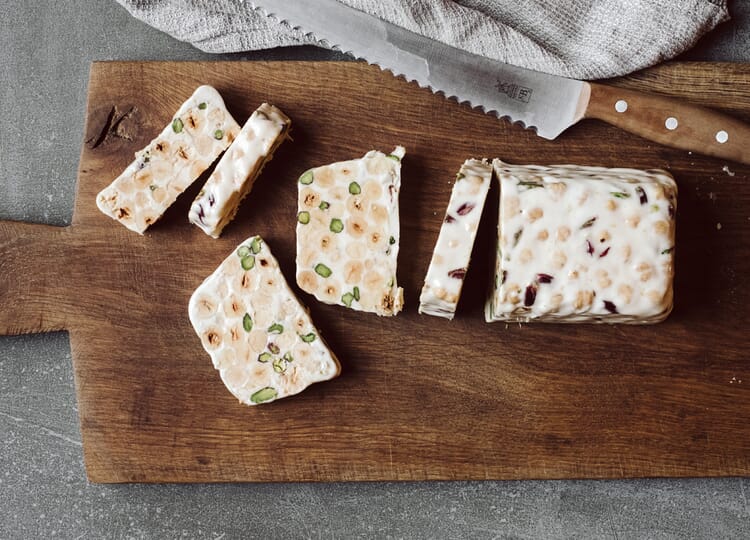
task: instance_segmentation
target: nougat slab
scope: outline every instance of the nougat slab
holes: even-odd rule
[[[497,253],[494,281],[485,312],[487,321],[605,322],[610,323],[656,323],[666,318],[673,308],[673,288],[677,186],[670,174],[660,170],[609,169],[593,167],[567,166],[548,167],[511,165],[496,160],[493,167],[499,180],[500,194]]]
[[[403,147],[398,147],[389,155],[373,150],[362,158],[328,165],[308,170],[299,179],[297,227],[296,279],[300,288],[325,303],[341,305],[358,311],[371,312],[383,316],[396,315],[403,307],[403,290],[396,284],[397,260],[399,249],[399,197],[401,161],[405,154]]]
[[[487,161],[475,160],[468,160],[462,166],[454,184],[448,206],[425,279],[420,298],[419,313],[453,319],[461,293],[465,276],[468,270],[472,251],[493,173],[492,167]]]
[[[330,380],[340,373],[339,362],[327,346],[314,325],[307,311],[292,292],[267,244],[258,235],[249,238],[239,246],[221,264],[196,290],[189,300],[189,318],[227,389],[244,404],[255,405],[297,394],[313,383]]]
[[[237,135],[233,143],[220,159],[213,172],[194,201],[189,212],[189,221],[199,227],[208,235],[218,238],[225,227],[235,216],[242,200],[249,194],[255,181],[267,162],[271,160],[278,146],[286,139],[291,123],[288,117],[280,110],[272,105],[264,103],[253,113]]]
[[[141,234],[161,217],[183,191],[199,177],[232,142],[240,131],[240,127],[226,108],[223,99],[214,88],[205,85],[198,88],[189,99],[185,101],[162,132],[143,149],[135,154],[135,160],[107,187],[97,195],[96,202],[99,209],[128,228]]]

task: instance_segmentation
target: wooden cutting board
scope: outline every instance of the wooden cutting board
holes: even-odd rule
[[[0,332],[9,334],[69,329],[87,473],[94,482],[295,481],[563,478],[609,478],[613,477],[750,475],[750,277],[750,167],[664,148],[600,123],[586,121],[552,142],[434,95],[362,63],[168,63],[118,62],[93,64],[73,223],[63,228],[0,221]],[[501,157],[510,162],[667,168],[679,182],[676,310],[665,323],[649,327],[574,325],[487,325],[481,308],[487,287],[497,208],[497,189],[492,190],[456,321],[417,315],[418,296],[457,168],[467,157]],[[389,320],[321,304],[305,293],[300,296],[344,366],[340,379],[313,386],[297,397],[254,408],[242,406],[226,391],[187,319],[187,302],[192,291],[242,239],[258,232],[269,242],[286,276],[293,280],[297,175],[313,166],[357,157],[373,148],[389,151],[398,143],[408,148],[403,171],[400,283],[405,287],[406,310]],[[195,86],[215,85],[240,123],[265,99],[279,106],[294,119],[293,142],[285,143],[224,236],[217,242],[186,222],[187,207],[199,188],[198,183],[142,238],[99,213],[93,198],[167,122]],[[660,92],[722,109],[750,121],[750,65],[671,64],[615,82],[624,86]]]

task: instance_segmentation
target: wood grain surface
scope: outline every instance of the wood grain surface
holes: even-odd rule
[[[85,140],[82,150],[73,223],[67,228],[0,222],[0,333],[19,333],[69,329],[88,478],[98,482],[293,481],[570,478],[750,475],[750,334],[746,327],[750,312],[750,167],[658,146],[597,121],[585,121],[550,142],[359,63],[95,63],[91,70]],[[452,322],[417,314],[418,296],[457,168],[467,157],[500,157],[509,162],[667,168],[679,183],[675,311],[666,322],[655,326],[523,325],[485,324],[482,311],[489,277],[498,196],[493,186],[456,319]],[[187,319],[187,302],[192,291],[244,237],[260,233],[273,249],[287,278],[293,283],[297,176],[309,167],[359,156],[373,148],[389,151],[397,144],[406,146],[401,200],[402,230],[399,282],[405,287],[406,310],[397,317],[387,319],[320,304],[307,294],[299,295],[344,366],[341,378],[312,387],[298,396],[254,408],[242,407],[225,389]],[[201,182],[196,183],[143,238],[98,212],[93,198],[165,124],[186,97],[201,83],[216,86],[240,124],[263,101],[273,102],[293,118],[293,141],[283,145],[220,240],[212,240],[187,222],[187,209]],[[719,108],[738,118],[750,121],[750,65],[670,64],[613,83],[675,96],[688,102]]]

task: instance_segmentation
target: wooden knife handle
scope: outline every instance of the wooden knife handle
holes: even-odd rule
[[[750,164],[750,126],[725,114],[703,107],[692,105],[675,98],[650,94],[589,82],[591,92],[590,99],[584,114],[584,118],[596,118],[653,141],[672,147],[743,163]]]

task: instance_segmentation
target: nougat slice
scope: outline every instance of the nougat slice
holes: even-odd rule
[[[446,212],[432,256],[420,297],[419,313],[453,319],[461,293],[465,276],[468,270],[473,247],[493,173],[491,164],[486,161],[472,159],[465,162],[457,175]]]
[[[228,111],[219,93],[212,87],[205,85],[199,87],[188,100],[184,102],[165,129],[143,149],[135,154],[135,160],[107,187],[97,195],[96,202],[99,209],[128,228],[141,234],[161,217],[183,191],[199,177],[232,142],[240,131],[240,127]]]
[[[216,270],[196,290],[189,300],[189,318],[227,389],[244,404],[255,405],[297,394],[313,383],[330,380],[340,373],[340,364],[316,329],[307,311],[292,292],[267,244],[258,235],[249,238],[227,257]]]
[[[319,167],[307,171],[299,179],[297,226],[296,280],[300,287],[324,303],[341,305],[354,310],[375,313],[381,316],[394,316],[403,308],[403,291],[397,284],[397,260],[399,249],[399,197],[401,161],[405,154],[403,147],[397,147],[390,155],[375,150],[368,153],[362,158]]]
[[[189,212],[189,221],[199,227],[208,235],[218,238],[225,227],[235,216],[242,200],[248,195],[265,164],[272,159],[274,153],[280,144],[286,139],[291,123],[290,119],[280,110],[274,106],[264,103],[252,114],[240,131],[232,144],[219,161],[211,175],[193,203]]]
[[[650,323],[662,321],[672,311],[677,185],[670,174],[660,170],[611,169],[568,165],[555,167],[515,166],[496,160],[493,167],[499,180],[500,196],[497,252],[494,281],[485,314],[487,321],[537,321],[560,322]]]

